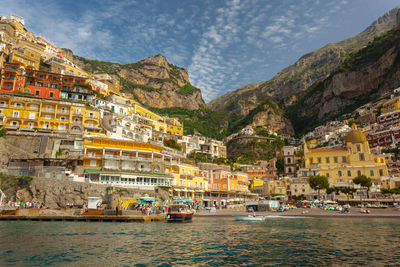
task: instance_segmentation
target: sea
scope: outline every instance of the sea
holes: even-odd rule
[[[379,218],[319,218],[269,217],[263,222],[249,222],[237,221],[229,217],[195,217],[192,222],[183,224],[162,222],[142,223],[96,222],[51,222],[29,221],[0,221],[0,266],[177,266],[340,266],[357,265],[372,266],[398,266],[400,262],[400,219]]]

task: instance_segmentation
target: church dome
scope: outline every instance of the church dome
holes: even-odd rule
[[[360,131],[356,129],[352,129],[345,137],[345,142],[348,143],[360,143],[367,142],[366,136]]]

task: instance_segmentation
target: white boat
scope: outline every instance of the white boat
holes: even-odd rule
[[[238,221],[264,221],[266,218],[266,216],[257,216],[250,215],[246,216],[234,216],[235,220]]]

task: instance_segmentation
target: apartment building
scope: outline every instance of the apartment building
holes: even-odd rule
[[[83,165],[85,169],[85,176],[92,183],[105,184],[118,187],[126,187],[142,189],[153,190],[158,186],[163,187],[170,187],[172,176],[166,172],[166,166],[170,166],[172,161],[171,156],[164,154],[162,146],[128,140],[124,140],[96,137],[87,137],[84,141],[84,149],[83,154],[84,156]]]
[[[86,132],[93,133],[101,133],[102,129],[100,126],[100,115],[99,111],[87,107],[81,103],[76,103],[59,100],[42,99],[37,97],[19,96],[4,94],[0,94],[0,121],[1,125],[11,130],[42,131],[80,135]]]

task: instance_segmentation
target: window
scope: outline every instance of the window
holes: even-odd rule
[[[351,171],[349,170],[348,169],[347,174],[350,178],[351,174]]]
[[[46,172],[45,174],[45,178],[50,178],[50,173]]]
[[[50,92],[50,97],[53,98],[54,96],[54,92]]]
[[[342,175],[342,171],[339,170],[338,172],[338,176],[341,177]]]
[[[30,90],[29,89],[25,89],[24,92],[26,93],[30,93]]]
[[[342,156],[342,163],[346,163],[347,161],[346,156]]]
[[[329,172],[328,174],[327,172],[326,177],[329,178],[330,176]]]
[[[361,171],[359,169],[357,172],[358,177],[359,176],[361,175]]]
[[[370,176],[374,176],[374,170],[370,170]]]
[[[321,158],[319,157],[317,159],[319,164],[320,162],[321,164]]]
[[[40,95],[40,91],[38,90],[36,90],[35,93],[36,96],[39,96]]]
[[[13,116],[14,118],[18,118],[19,116],[19,111],[13,111]]]
[[[357,147],[357,152],[360,152],[361,150],[360,145],[358,143],[356,147]]]
[[[383,176],[383,170],[381,168],[379,171],[379,175],[382,176]]]
[[[313,158],[311,157],[309,158],[310,164],[313,164]]]
[[[326,163],[330,163],[330,158],[328,157],[326,157]]]
[[[364,153],[360,153],[359,155],[360,161],[364,161],[365,160],[364,155]]]
[[[51,84],[51,86],[49,87],[53,88],[57,88],[57,85],[55,84]]]
[[[334,163],[338,163],[338,157],[335,156],[334,159]]]
[[[226,185],[225,183],[223,186],[223,187],[225,190],[227,186]]]

